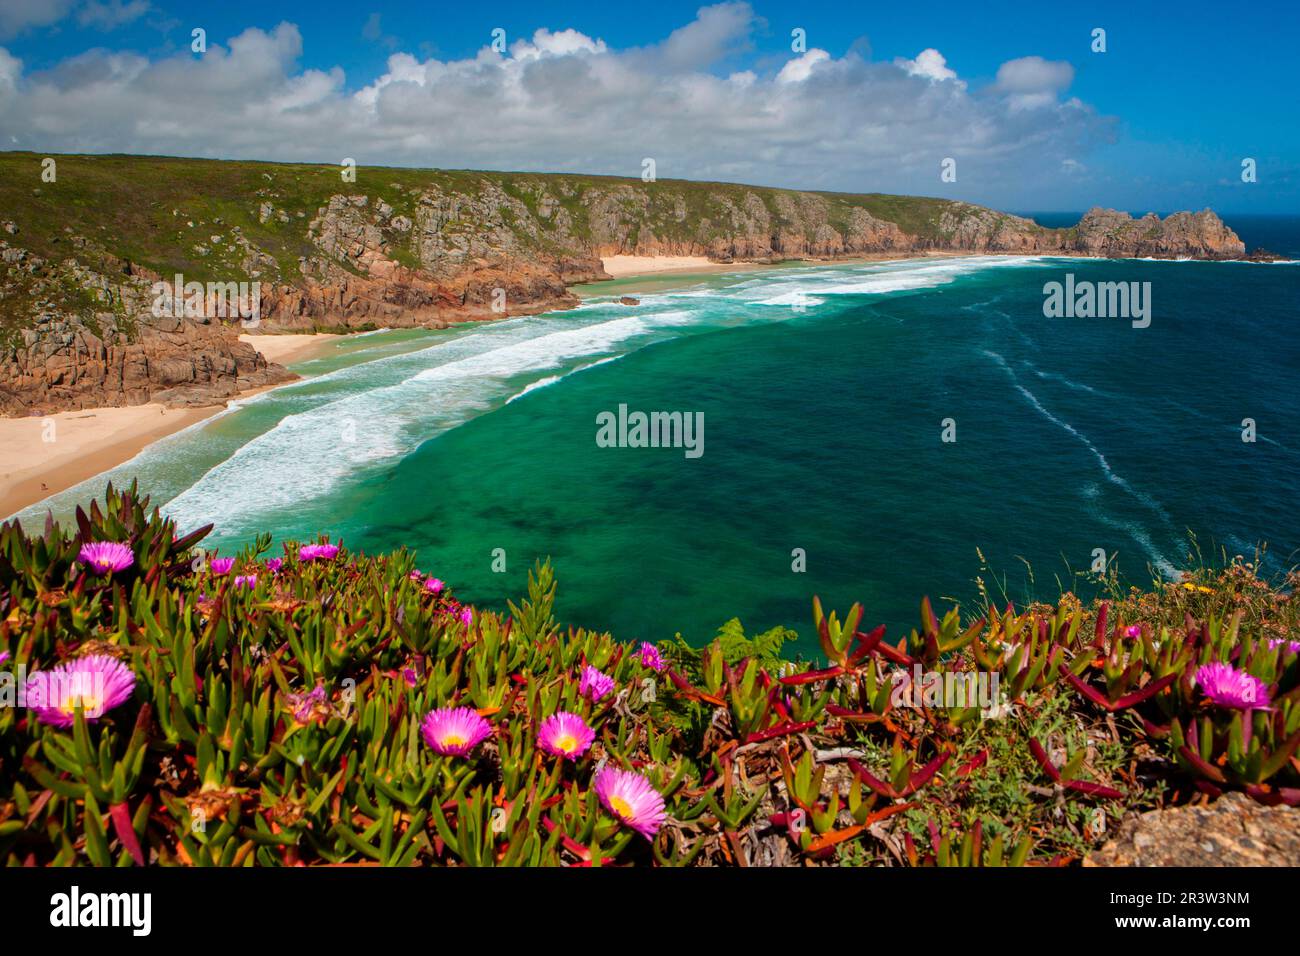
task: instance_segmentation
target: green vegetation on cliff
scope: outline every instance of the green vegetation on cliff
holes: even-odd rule
[[[363,195],[389,203],[398,215],[414,216],[419,193],[429,189],[475,198],[490,184],[537,213],[539,192],[546,191],[570,218],[573,238],[595,245],[605,239],[590,223],[589,193],[606,194],[614,186],[648,194],[651,210],[642,223],[661,240],[690,242],[703,235],[727,236],[727,223],[718,218],[720,200],[742,209],[751,194],[760,198],[768,214],[781,225],[791,204],[812,195],[827,203],[827,222],[841,233],[847,231],[853,209],[862,209],[918,238],[940,242],[942,214],[966,205],[942,199],[875,194],[808,192],[733,184],[667,180],[644,184],[640,179],[603,176],[370,167],[357,167],[355,183],[344,181],[339,166],[116,155],[56,155],[57,182],[41,182],[42,154],[0,151],[0,209],[4,218],[21,224],[21,245],[46,258],[74,257],[91,268],[97,265],[69,240],[78,234],[98,241],[118,257],[166,276],[178,271],[203,281],[223,277],[221,255],[195,256],[192,245],[203,242],[210,227],[238,226],[250,241],[272,254],[286,277],[296,276],[298,258],[315,253],[305,228],[334,195]],[[289,219],[258,217],[261,199],[268,196]],[[545,235],[519,237],[539,251],[558,251]],[[449,230],[479,228],[469,220],[448,222]]]
[[[1290,591],[1263,582],[1242,562],[1084,608],[1068,593],[1056,605],[938,614],[923,600],[919,627],[897,640],[867,626],[863,607],[812,615],[824,660],[814,665],[780,660],[781,632],[750,639],[731,621],[711,647],[623,645],[610,635],[564,626],[554,616],[557,587],[548,566],[535,569],[527,596],[504,613],[464,606],[407,551],[369,557],[323,541],[269,553],[269,537],[225,558],[200,550],[206,528],[183,538],[140,497],[111,490],[69,529],[50,524],[35,538],[14,523],[0,526],[0,860],[8,864],[276,865],[342,863],[489,865],[992,865],[1071,862],[1101,845],[1126,813],[1237,791],[1265,804],[1300,804],[1300,624]],[[898,675],[940,674],[905,693]]]

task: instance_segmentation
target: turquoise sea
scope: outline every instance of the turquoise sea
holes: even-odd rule
[[[185,528],[215,521],[215,540],[229,554],[264,529],[279,539],[324,532],[366,551],[412,546],[422,567],[454,584],[463,599],[496,607],[520,593],[533,560],[550,556],[559,570],[561,619],[655,641],[679,632],[698,644],[734,615],[753,633],[780,624],[795,628],[811,653],[810,598],[843,608],[857,599],[894,634],[914,623],[920,597],[973,603],[977,575],[1015,600],[1088,584],[1076,578],[1100,547],[1139,585],[1186,563],[1190,531],[1204,550],[1248,554],[1266,542],[1268,569],[1279,573],[1300,559],[1300,266],[1270,264],[975,257],[848,265],[789,265],[732,274],[615,281],[585,288],[577,310],[436,331],[381,331],[336,342],[322,358],[295,367],[306,379],[261,395],[155,445],[107,477],[137,478]],[[1043,285],[1074,281],[1150,283],[1151,326],[1137,329],[1124,318],[1045,318]],[[704,454],[690,459],[681,448],[597,447],[597,415],[629,409],[703,414]],[[1297,219],[1229,219],[1248,243],[1300,258]],[[101,491],[102,476],[24,513],[27,521]],[[1246,418],[1255,420],[1257,441],[1241,440]],[[806,571],[792,571],[795,548],[806,553]],[[493,571],[494,549],[504,549],[506,572]],[[639,296],[639,306],[617,304],[622,294]],[[949,418],[957,440],[941,440]]]

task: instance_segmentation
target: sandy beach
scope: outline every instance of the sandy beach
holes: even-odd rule
[[[219,412],[226,404],[189,408],[169,408],[156,403],[126,407],[95,408],[20,418],[0,418],[0,446],[5,452],[4,464],[0,466],[0,517],[5,517],[131,459],[149,444]],[[323,333],[319,334],[240,335],[270,361],[284,364],[311,358],[325,343],[341,336]],[[240,394],[240,399],[265,389],[256,389]]]
[[[127,461],[152,442],[209,416],[224,406],[174,409],[152,402],[145,405],[60,412],[48,416],[0,419],[0,446],[5,449],[5,464],[0,469],[0,516],[6,516]]]
[[[730,263],[715,262],[705,257],[693,256],[651,256],[621,255],[602,257],[601,261],[607,273],[614,279],[639,277],[678,273],[730,273],[770,268],[820,264],[845,265],[933,258],[959,258],[973,255],[966,252],[943,250],[909,250],[905,252],[886,252],[845,257],[787,259],[779,263],[746,261],[734,261]]]
[[[705,257],[693,256],[653,256],[618,255],[601,258],[605,271],[613,278],[620,278],[653,274],[677,272],[724,272],[744,268],[746,264],[727,264],[714,262]]]
[[[324,345],[343,336],[331,333],[299,334],[262,334],[254,335],[245,333],[239,336],[240,341],[250,344],[270,362],[287,364],[312,358],[321,352]]]

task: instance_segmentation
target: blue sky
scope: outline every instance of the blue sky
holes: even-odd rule
[[[1224,212],[1300,212],[1300,106],[1292,63],[1300,29],[1300,5],[1094,3],[1081,5],[987,3],[862,5],[820,2],[728,4],[702,9],[700,3],[515,3],[472,4],[176,2],[164,0],[0,0],[0,147],[56,151],[126,151],[335,162],[346,154],[361,163],[577,170],[638,176],[643,158],[654,157],[662,177],[727,179],[797,187],[920,192],[1024,210],[1077,209],[1100,203],[1139,212],[1211,206]],[[190,54],[190,30],[205,28],[210,52]],[[497,27],[506,31],[507,52],[483,56]],[[1241,183],[1241,161],[1248,156],[1258,164],[1258,182]],[[941,182],[938,164],[956,158],[957,182]],[[794,28],[806,30],[808,55],[790,49]],[[1089,50],[1096,26],[1106,30],[1106,53]]]

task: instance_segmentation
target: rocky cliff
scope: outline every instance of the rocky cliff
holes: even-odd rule
[[[40,181],[40,157],[7,152],[0,161],[0,412],[10,415],[152,400],[205,404],[289,376],[236,339],[242,323],[213,304],[212,284],[243,283],[256,292],[251,332],[427,326],[540,312],[575,305],[569,284],[606,278],[600,257],[622,253],[706,256],[720,262],[964,252],[1236,259],[1246,252],[1239,238],[1209,210],[1161,218],[1094,209],[1069,229],[1047,229],[1027,219],[950,200],[868,194],[809,193],[725,184],[628,180],[584,176],[383,169],[358,169],[354,183],[330,167],[132,157],[59,157],[57,182]],[[176,284],[207,284],[198,309],[159,315],[157,283]]]

